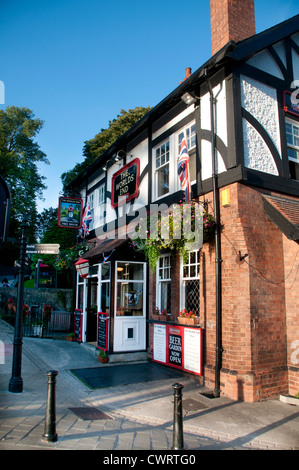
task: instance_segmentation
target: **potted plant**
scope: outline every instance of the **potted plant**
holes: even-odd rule
[[[154,320],[159,321],[160,319],[160,311],[158,307],[155,307],[153,311],[152,318]]]
[[[98,361],[102,363],[108,363],[109,358],[108,357],[105,351],[104,350],[100,350],[97,357],[98,357]]]
[[[75,340],[75,336],[74,332],[72,332],[66,335],[66,340],[70,342],[74,342]]]
[[[169,321],[170,319],[170,314],[168,314],[166,308],[164,308],[161,312],[160,316],[160,320],[163,321]]]
[[[178,315],[177,319],[180,324],[190,325],[195,325],[199,324],[199,318],[193,311],[189,311],[184,308],[179,313],[179,317]]]

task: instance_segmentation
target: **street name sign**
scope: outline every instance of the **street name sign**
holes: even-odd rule
[[[59,252],[60,245],[58,244],[28,244],[26,248],[26,253],[29,254],[58,254]]]

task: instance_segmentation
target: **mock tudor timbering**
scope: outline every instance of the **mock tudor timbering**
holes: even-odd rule
[[[88,310],[94,301],[110,315],[108,353],[144,352],[153,359],[153,333],[152,314],[155,306],[165,307],[175,323],[178,312],[188,303],[199,311],[200,325],[203,331],[203,372],[197,380],[231,398],[249,401],[261,400],[287,393],[294,394],[299,391],[299,305],[298,246],[299,194],[299,117],[294,82],[299,76],[299,15],[255,36],[254,30],[253,2],[212,1],[211,23],[215,20],[214,8],[225,3],[228,13],[227,21],[237,21],[233,8],[243,5],[249,17],[242,32],[222,37],[224,42],[214,45],[213,58],[185,79],[176,89],[119,139],[88,169],[73,182],[70,189],[80,190],[83,200],[91,205],[93,220],[88,238],[97,243],[88,256],[93,270],[88,279],[80,281],[77,287],[77,308],[82,308],[84,319],[83,341],[96,340],[90,330],[97,327],[89,318]],[[184,270],[179,256],[163,251],[155,274],[150,271],[144,257],[132,249],[130,243],[114,242],[112,250],[106,251],[100,239],[130,236],[140,207],[148,210],[151,204],[171,204],[179,202],[183,197],[177,172],[180,139],[183,130],[187,136],[190,160],[192,200],[204,202],[210,213],[214,213],[218,201],[219,252],[214,243],[205,243],[199,253],[191,256]],[[131,200],[120,205],[111,204],[113,178],[123,167],[129,168],[136,158],[139,162],[138,190]],[[130,309],[125,309],[120,297],[127,278],[131,286]],[[110,279],[101,266],[108,255]],[[181,99],[188,92],[193,98],[192,104],[187,104]],[[125,158],[115,162],[115,154],[121,150],[125,151]],[[109,279],[110,298],[107,293],[107,279]],[[215,157],[215,167],[213,172],[213,153]],[[212,23],[212,36],[216,29]]]

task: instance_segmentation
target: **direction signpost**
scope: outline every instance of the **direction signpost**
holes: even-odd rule
[[[29,254],[59,254],[59,250],[60,246],[59,244],[28,244],[26,248],[26,253]]]

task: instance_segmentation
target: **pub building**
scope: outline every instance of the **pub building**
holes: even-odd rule
[[[84,202],[89,205],[91,217],[90,231],[87,240],[90,248],[77,263],[87,266],[85,274],[77,276],[76,295],[76,340],[89,343],[108,352],[110,361],[150,359],[170,367],[176,367],[196,376],[199,382],[212,389],[216,397],[222,395],[251,402],[272,398],[282,394],[296,394],[299,388],[299,295],[299,114],[298,95],[299,63],[299,15],[255,35],[254,1],[250,0],[238,2],[211,0],[212,57],[195,72],[186,68],[186,76],[174,91],[151,110],[70,184],[70,190],[79,191]],[[183,259],[176,251],[161,250],[156,269],[151,270],[143,252],[133,249],[131,237],[139,207],[149,210],[151,204],[171,206],[184,198],[178,171],[181,143],[185,135],[188,150],[192,202],[202,202],[204,209],[216,220],[216,229],[212,239]],[[178,322],[178,314],[184,307],[199,315],[199,325],[184,325]],[[166,321],[153,316],[156,308],[167,313]]]

